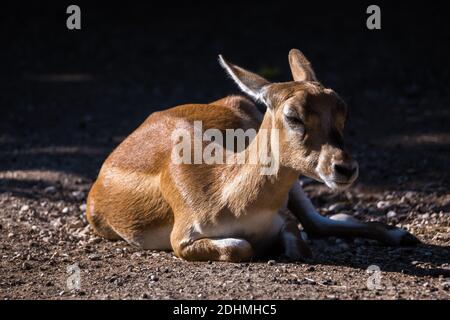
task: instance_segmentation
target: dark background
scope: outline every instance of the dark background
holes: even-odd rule
[[[449,70],[449,2],[429,1],[415,4],[407,1],[376,2],[382,9],[382,30],[369,31],[366,27],[366,9],[370,2],[359,1],[341,2],[233,2],[158,3],[139,1],[105,2],[73,2],[81,7],[83,29],[71,31],[66,28],[66,8],[72,1],[43,2],[2,3],[1,13],[0,132],[0,171],[44,169],[75,173],[90,180],[94,179],[105,156],[151,112],[184,103],[210,101],[238,91],[216,62],[220,52],[231,61],[257,72],[274,81],[291,80],[286,56],[290,48],[300,48],[311,61],[320,80],[341,94],[350,107],[351,117],[347,131],[347,140],[361,163],[360,183],[384,188],[407,189],[430,187],[435,183],[445,192],[448,187],[448,157],[450,149]],[[26,192],[27,183],[1,179],[0,189]]]
[[[449,1],[400,1],[372,2],[356,1],[198,2],[194,4],[130,0],[117,2],[103,1],[1,1],[0,9],[0,299],[94,299],[401,299],[448,299],[450,287],[450,159],[449,22]],[[85,219],[85,198],[105,156],[152,112],[184,103],[208,102],[239,91],[216,61],[220,52],[229,60],[275,81],[291,80],[286,54],[292,48],[300,48],[312,62],[319,79],[345,99],[350,109],[346,140],[360,164],[360,176],[355,185],[344,192],[335,193],[321,184],[303,180],[305,191],[321,214],[346,213],[365,221],[377,221],[404,228],[424,242],[415,248],[384,247],[369,241],[331,238],[309,242],[314,254],[312,263],[253,261],[249,264],[189,263],[176,259],[168,252],[141,251],[123,241],[111,242],[94,236]],[[381,7],[382,30],[369,31],[366,27],[366,7],[374,3]],[[379,265],[386,290],[367,290],[367,266]],[[82,290],[75,292],[67,289],[67,266],[78,263],[82,276]],[[66,29],[66,7],[71,4],[80,5],[82,30]]]

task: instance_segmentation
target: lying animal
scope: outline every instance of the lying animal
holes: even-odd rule
[[[318,82],[310,63],[299,50],[294,49],[289,52],[289,61],[294,81],[279,83],[272,83],[258,75],[230,63],[219,55],[220,63],[242,91],[255,101],[266,106],[266,114],[261,114],[254,103],[242,96],[230,96],[208,104],[187,104],[152,114],[111,153],[104,163],[88,197],[87,204],[87,217],[95,232],[108,239],[123,239],[143,249],[172,250],[179,257],[189,260],[241,261],[264,255],[275,248],[281,248],[288,259],[302,259],[311,255],[307,245],[302,239],[298,227],[299,220],[309,237],[338,236],[371,238],[393,245],[406,245],[416,243],[417,239],[404,230],[376,222],[364,223],[345,215],[336,220],[320,216],[302,190],[297,178],[302,175],[321,181],[333,189],[342,189],[351,185],[358,176],[358,164],[345,149],[343,135],[347,114],[347,106],[337,93]],[[178,154],[173,150],[179,147],[179,139],[174,139],[174,132],[181,130],[189,135],[186,152],[205,145],[203,133],[209,130],[218,136],[230,129],[246,132],[253,129],[256,135],[243,148],[223,148],[216,142],[210,156],[230,160],[220,163],[199,159],[192,164],[192,154]],[[201,132],[196,132],[194,122],[202,124]],[[246,161],[253,156],[255,161]]]

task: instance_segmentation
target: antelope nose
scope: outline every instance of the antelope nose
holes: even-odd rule
[[[333,164],[333,168],[334,172],[348,179],[352,178],[356,173],[358,169],[356,163],[351,163],[347,164],[345,163],[342,163],[338,164]]]

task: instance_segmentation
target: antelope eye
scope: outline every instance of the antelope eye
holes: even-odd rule
[[[290,125],[301,126],[305,125],[304,124],[303,122],[298,116],[294,115],[285,115],[285,117],[287,121]]]

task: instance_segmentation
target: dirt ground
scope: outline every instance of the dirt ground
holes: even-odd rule
[[[450,299],[450,293],[450,103],[448,54],[450,34],[443,12],[448,12],[448,4],[436,3],[425,8],[394,6],[383,7],[383,29],[373,33],[365,29],[365,6],[311,8],[304,15],[275,5],[202,8],[134,6],[104,10],[95,6],[81,5],[84,19],[81,32],[69,32],[65,27],[65,7],[60,4],[46,7],[34,6],[29,14],[17,10],[2,20],[2,35],[9,45],[3,49],[0,104],[0,299],[388,299]],[[275,81],[289,79],[287,51],[297,46],[311,59],[320,80],[340,93],[349,105],[351,112],[346,138],[360,165],[360,178],[347,192],[335,193],[318,183],[303,178],[305,189],[320,212],[326,215],[344,212],[363,220],[382,221],[408,229],[424,243],[415,247],[389,247],[361,239],[326,239],[309,241],[315,257],[311,263],[288,263],[276,260],[234,264],[185,262],[166,252],[140,251],[122,241],[110,242],[94,236],[84,217],[85,198],[102,162],[111,150],[151,112],[187,102],[207,102],[237,91],[215,61],[218,53]],[[72,291],[69,287],[74,269],[80,272],[80,289]],[[369,290],[368,282],[380,286]]]

